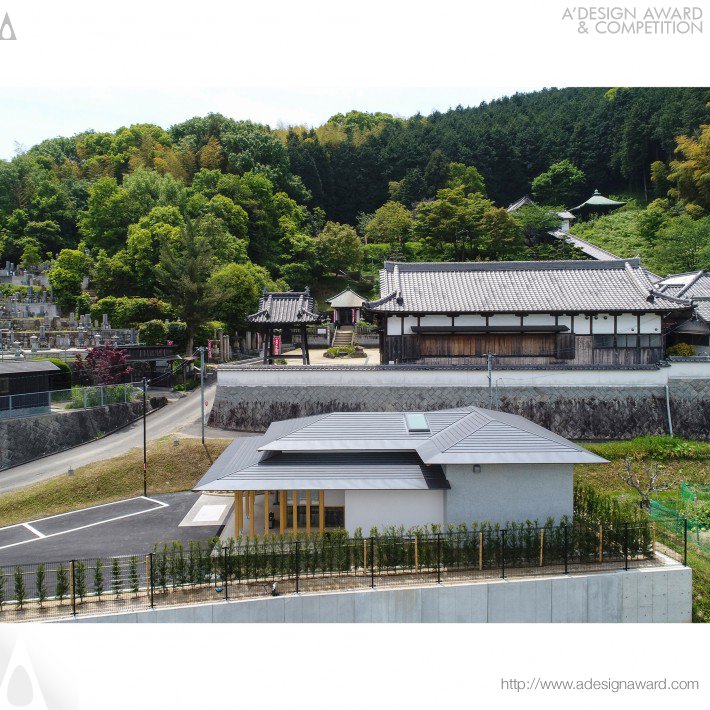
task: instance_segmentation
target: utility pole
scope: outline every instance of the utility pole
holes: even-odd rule
[[[201,397],[201,434],[202,444],[204,447],[205,441],[205,401],[204,378],[205,371],[204,352],[205,348],[203,346],[199,348],[200,352],[200,375]]]
[[[144,377],[142,382],[143,386],[143,495],[147,497],[147,433],[146,426],[147,404],[147,379]]]

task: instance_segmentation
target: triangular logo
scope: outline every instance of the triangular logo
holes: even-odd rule
[[[25,710],[49,710],[35,671],[26,648],[22,642],[17,642],[11,656],[4,676],[0,685],[0,707],[7,708],[21,708]]]
[[[11,22],[8,13],[6,13],[4,19],[0,28],[0,40],[15,40],[17,39]]]

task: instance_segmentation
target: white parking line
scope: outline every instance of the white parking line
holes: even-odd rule
[[[34,534],[39,538],[43,538],[47,536],[46,535],[37,530],[31,525],[28,523],[24,523],[21,525]]]
[[[35,538],[5,545],[0,547],[0,551],[16,546],[71,533],[96,526],[155,511],[169,506],[169,504],[161,501],[141,496],[136,498],[99,505],[67,513],[60,514],[37,520],[31,521],[36,524],[43,521],[100,507],[111,505],[120,502],[128,502],[132,500],[146,500],[158,505],[147,509],[121,515],[80,526],[71,529],[45,535],[40,533],[27,523],[22,523],[1,528],[0,531],[20,526],[25,527],[39,536]]]

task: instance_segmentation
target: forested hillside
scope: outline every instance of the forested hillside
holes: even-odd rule
[[[120,128],[113,133],[86,132],[75,136],[52,138],[0,164],[0,257],[32,267],[51,259],[50,282],[65,307],[111,313],[114,320],[133,324],[150,319],[181,318],[191,336],[210,318],[238,329],[263,289],[329,285],[343,272],[374,272],[384,258],[439,259],[581,258],[577,251],[541,237],[557,223],[548,208],[571,207],[598,187],[602,192],[636,197],[625,211],[634,217],[614,216],[578,228],[587,239],[604,242],[621,252],[644,249],[658,271],[708,264],[709,161],[709,89],[574,89],[521,94],[477,106],[403,119],[388,114],[352,112],[331,117],[322,127],[275,129],[213,114],[166,128],[144,124]],[[528,192],[538,204],[511,215],[503,207]],[[693,259],[676,245],[693,233]],[[82,293],[83,276],[90,277],[89,293]]]

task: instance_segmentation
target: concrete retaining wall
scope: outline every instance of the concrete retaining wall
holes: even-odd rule
[[[78,617],[73,623],[121,622],[126,623],[360,623],[538,622],[597,623],[641,622],[691,622],[691,569],[678,566],[649,569],[530,579],[504,580],[455,585],[319,594],[309,594],[151,610],[133,613],[92,617]]]
[[[563,436],[574,439],[615,439],[646,435],[661,435],[670,433],[665,394],[668,385],[674,433],[691,438],[710,439],[710,377],[669,377],[672,367],[659,370],[600,371],[536,371],[537,386],[528,386],[528,371],[495,372],[494,404],[504,411],[522,415]],[[228,429],[264,431],[272,421],[337,411],[374,411],[435,410],[471,405],[488,407],[489,391],[483,384],[485,373],[466,370],[421,370],[370,368],[287,368],[219,370],[218,388],[210,419],[211,424]],[[586,385],[558,384],[581,373],[588,380]]]
[[[0,470],[15,466],[88,442],[128,424],[142,415],[142,402],[115,404],[42,416],[0,420]],[[167,402],[166,397],[151,397],[148,405],[150,410],[164,406]]]

